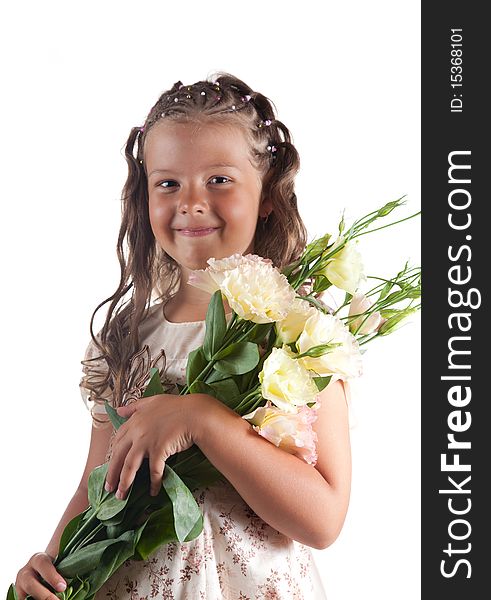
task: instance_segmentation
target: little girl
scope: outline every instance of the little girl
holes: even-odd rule
[[[351,468],[347,402],[343,385],[338,379],[319,394],[320,407],[315,425],[318,459],[315,467],[282,450],[255,433],[249,423],[207,393],[179,396],[176,383],[184,384],[187,356],[204,340],[206,312],[211,295],[186,283],[192,270],[207,268],[207,259],[252,253],[271,259],[278,269],[297,258],[306,246],[306,230],[298,212],[293,182],[300,163],[287,126],[276,119],[270,101],[235,77],[222,73],[218,78],[184,86],[180,81],[160,96],[142,127],[133,127],[124,149],[129,171],[122,198],[123,207],[118,249],[122,277],[115,293],[95,309],[90,326],[92,338],[83,361],[82,395],[92,414],[93,424],[87,462],[79,484],[45,552],[36,553],[17,574],[16,589],[20,600],[29,594],[40,600],[54,600],[55,596],[40,583],[40,575],[57,590],[64,590],[63,579],[53,565],[65,523],[88,507],[87,478],[95,467],[109,460],[105,488],[124,498],[144,457],[149,459],[152,494],[158,492],[167,458],[196,444],[226,480],[192,491],[205,519],[203,532],[193,542],[164,544],[146,561],[126,561],[96,594],[96,599],[122,600],[143,598],[252,600],[261,598],[318,600],[326,597],[309,548],[324,549],[335,541],[342,527],[349,502]],[[167,395],[141,398],[152,367],[158,366]],[[107,398],[128,421],[115,433],[103,406]],[[92,331],[95,312],[110,301],[104,326],[96,337]],[[224,299],[227,319],[232,311]],[[131,289],[131,299],[122,300]]]

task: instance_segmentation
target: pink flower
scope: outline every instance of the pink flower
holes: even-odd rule
[[[318,460],[315,443],[318,439],[316,432],[312,429],[312,424],[317,418],[316,410],[321,406],[317,401],[313,408],[304,405],[294,413],[284,411],[275,407],[268,401],[265,406],[258,408],[251,413],[242,417],[253,425],[253,429],[260,435],[278,447],[302,459],[309,464],[315,465]]]

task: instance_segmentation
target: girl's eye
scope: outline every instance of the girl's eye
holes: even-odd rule
[[[214,183],[214,180],[227,180],[223,182],[221,183],[227,183],[225,182],[229,181],[228,177],[222,176],[215,176],[209,181],[212,183]],[[218,183],[220,183],[219,181]]]
[[[169,184],[175,184],[176,182],[172,180],[166,180],[161,182],[157,185],[160,187],[162,187],[166,189],[172,186],[168,185]]]

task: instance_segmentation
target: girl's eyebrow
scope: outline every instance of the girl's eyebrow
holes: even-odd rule
[[[237,166],[225,163],[217,163],[212,165],[208,165],[204,168],[208,169],[211,168],[232,168],[237,170]],[[171,170],[161,169],[154,169],[153,171],[148,174],[148,177],[155,173],[161,173],[172,172]]]

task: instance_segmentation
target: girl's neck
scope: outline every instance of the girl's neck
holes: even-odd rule
[[[171,298],[165,303],[163,308],[165,317],[168,321],[176,323],[183,322],[203,321],[205,320],[208,307],[211,297],[209,293],[189,285],[185,285]],[[225,313],[229,314],[231,310],[226,299],[223,300]]]

